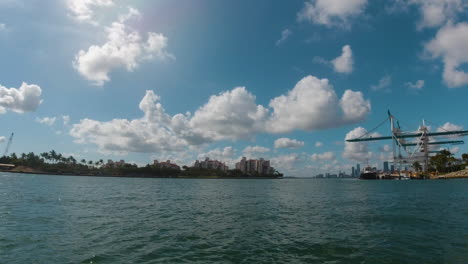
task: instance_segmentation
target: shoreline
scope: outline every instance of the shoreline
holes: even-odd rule
[[[283,179],[283,177],[237,177],[212,176],[190,177],[192,176],[157,176],[135,175],[106,175],[84,174],[80,174],[58,173],[51,173],[35,171],[20,171],[0,170],[0,172],[10,173],[15,174],[41,175],[56,176],[81,177],[93,177],[116,178],[148,178],[171,179]]]

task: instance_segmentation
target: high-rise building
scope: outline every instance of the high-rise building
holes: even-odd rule
[[[258,160],[253,159],[247,160],[246,157],[242,157],[241,161],[235,164],[235,168],[241,171],[245,174],[252,175],[258,174],[259,175],[265,175],[272,174],[274,173],[274,169],[270,166],[270,161],[268,160],[263,160],[265,159],[261,158]]]
[[[352,168],[351,177],[353,177],[354,179],[355,175],[355,167],[353,166]]]
[[[210,160],[209,157],[205,157],[207,158],[204,161],[200,161],[196,160],[193,166],[194,168],[203,169],[211,169],[220,170],[225,172],[229,169],[228,166],[225,165],[225,163],[217,160]]]
[[[389,172],[389,165],[388,161],[385,161],[383,164],[383,171],[385,172]]]
[[[356,175],[356,177],[360,177],[361,169],[360,168],[360,164],[357,164],[356,169],[355,177]]]
[[[395,168],[393,164],[391,166],[391,172],[394,172],[395,170]]]

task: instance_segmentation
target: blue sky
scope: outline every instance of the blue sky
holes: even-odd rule
[[[349,170],[351,164],[369,162],[380,165],[389,155],[387,143],[369,145],[345,145],[345,134],[355,135],[371,129],[384,120],[388,108],[399,118],[404,129],[415,130],[425,117],[432,130],[467,128],[468,70],[468,21],[466,13],[468,0],[416,0],[372,1],[362,0],[220,1],[210,0],[144,1],[94,0],[44,1],[0,0],[0,136],[2,152],[11,131],[15,133],[12,152],[43,152],[51,149],[85,159],[120,159],[145,164],[155,159],[170,159],[182,164],[191,164],[196,158],[206,156],[223,160],[231,164],[242,156],[269,158],[278,169],[288,174],[304,176],[326,171]],[[455,155],[468,152],[467,146],[450,146]],[[385,135],[390,132],[387,124],[376,132]]]

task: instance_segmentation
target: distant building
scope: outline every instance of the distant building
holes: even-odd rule
[[[323,174],[320,174],[316,175],[316,178],[324,178],[324,175]]]
[[[274,173],[274,169],[270,166],[270,162],[269,160],[265,160],[262,158],[258,159],[260,160],[256,160],[252,159],[248,160],[244,157],[239,161],[241,162],[236,163],[235,168],[241,171],[245,174],[254,175],[256,174],[261,175],[269,175]]]
[[[353,166],[352,168],[351,177],[354,177],[352,178],[356,177],[355,171],[355,167]]]
[[[395,168],[393,164],[391,166],[391,172],[394,172],[395,170]]]
[[[356,172],[355,176],[358,177],[360,177],[361,172],[360,165],[361,164],[357,164],[356,168]]]
[[[154,160],[153,165],[154,167],[158,168],[171,169],[180,170],[180,166],[176,165],[178,164],[173,163],[172,164],[170,160],[168,160],[165,162],[159,162],[158,160]]]
[[[383,171],[385,172],[389,172],[389,165],[388,161],[385,161],[383,164]]]
[[[224,164],[226,163],[216,160],[210,160],[209,157],[206,157],[205,160],[202,161],[196,160],[193,166],[193,168],[206,169],[211,169],[218,170],[226,172],[229,168]]]

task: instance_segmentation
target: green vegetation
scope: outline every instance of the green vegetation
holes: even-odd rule
[[[422,167],[420,163],[416,161],[417,162],[414,162],[412,166],[416,172],[418,172],[422,171]]]
[[[50,152],[45,152],[37,155],[32,152],[18,156],[14,153],[9,156],[4,156],[0,158],[0,164],[13,164],[17,167],[11,171],[19,172],[40,173],[49,174],[72,175],[109,176],[142,177],[182,177],[193,178],[210,177],[214,178],[219,177],[233,178],[240,177],[262,177],[275,178],[284,176],[277,171],[272,175],[245,175],[239,170],[228,170],[227,172],[211,169],[197,169],[184,166],[183,170],[170,168],[163,168],[149,164],[143,167],[139,167],[135,164],[125,164],[121,166],[113,167],[108,167],[104,166],[104,161],[101,159],[97,161],[82,159],[78,161],[72,156],[66,157],[52,149]]]
[[[462,160],[459,160],[454,157],[453,156],[450,151],[446,150],[442,150],[436,155],[430,158],[430,171],[434,171],[440,173],[447,173],[462,170],[468,165],[468,154],[462,154]]]

